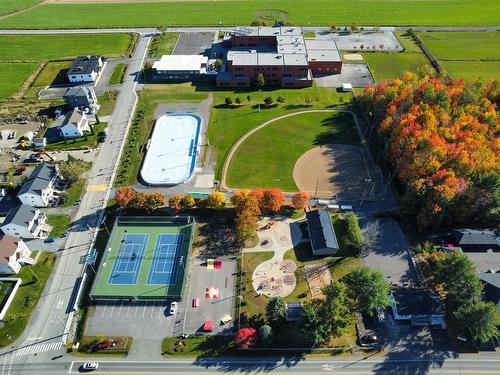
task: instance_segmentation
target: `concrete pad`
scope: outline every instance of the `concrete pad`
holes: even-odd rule
[[[363,61],[363,56],[360,54],[353,53],[351,54],[344,54],[343,56],[344,60],[361,61]]]
[[[214,185],[215,174],[204,174],[196,176],[196,180],[194,186],[196,188],[212,188]]]

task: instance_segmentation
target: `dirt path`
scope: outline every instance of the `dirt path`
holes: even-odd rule
[[[13,11],[13,12],[6,14],[0,16],[0,20],[13,16],[26,12],[26,11],[31,10],[45,3],[45,1],[39,1],[41,2],[31,4],[21,9]]]

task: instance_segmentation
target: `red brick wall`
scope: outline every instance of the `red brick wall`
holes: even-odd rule
[[[312,72],[314,73],[335,74],[340,74],[342,65],[342,62],[325,62],[310,61],[309,66]]]

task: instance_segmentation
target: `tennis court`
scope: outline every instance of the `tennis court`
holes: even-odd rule
[[[137,300],[180,299],[182,295],[185,273],[192,245],[194,221],[191,217],[119,217],[115,223],[98,268],[96,277],[90,293],[91,298],[95,300],[114,300],[118,299]]]

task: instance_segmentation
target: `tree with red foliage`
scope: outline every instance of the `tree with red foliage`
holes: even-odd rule
[[[267,214],[276,213],[280,210],[282,206],[285,201],[285,196],[279,188],[275,188],[269,189],[264,190],[262,197],[260,201],[260,208],[261,212]]]
[[[235,343],[238,348],[243,349],[247,349],[256,346],[258,341],[258,334],[256,329],[252,328],[248,327],[250,328],[240,328],[237,333],[235,337]]]
[[[232,204],[237,207],[243,201],[250,195],[250,190],[244,189],[237,191],[232,195],[230,199]]]
[[[300,192],[295,194],[292,198],[292,203],[293,207],[297,210],[304,210],[304,209],[307,205],[311,197],[309,193],[305,192]]]
[[[134,197],[135,193],[136,193],[135,190],[130,187],[121,187],[116,191],[115,196],[115,200],[118,205],[122,208],[127,207],[130,203]]]

